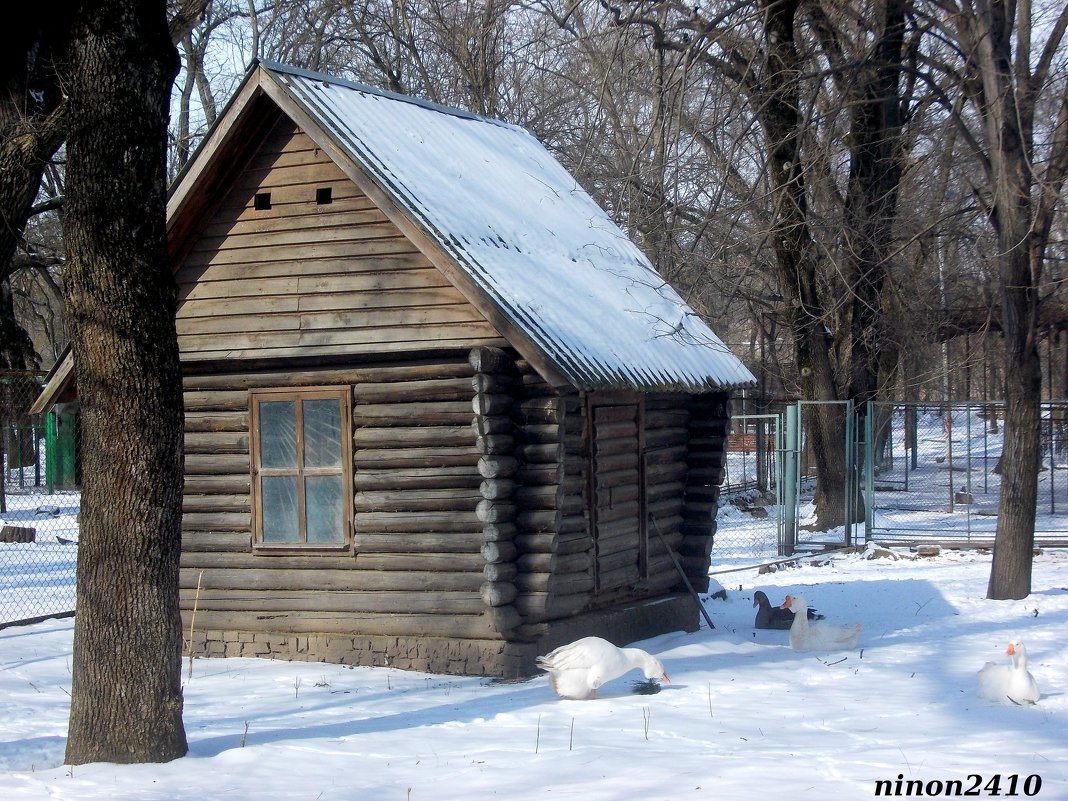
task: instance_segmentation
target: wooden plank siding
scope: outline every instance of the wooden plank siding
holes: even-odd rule
[[[177,272],[179,295],[177,326],[183,362],[229,358],[237,354],[244,358],[376,354],[464,348],[483,343],[506,344],[485,318],[293,122],[284,117],[278,121],[255,156],[238,175],[223,200],[204,225]],[[257,210],[253,200],[258,193],[270,193],[270,209]],[[316,189],[330,189],[331,203],[316,204]]]

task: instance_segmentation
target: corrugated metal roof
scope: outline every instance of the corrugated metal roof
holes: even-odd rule
[[[263,67],[292,99],[453,259],[495,308],[508,317],[567,381],[580,389],[622,388],[697,391],[746,385],[755,381],[753,375],[654,269],[653,265],[532,134],[519,127],[315,73],[264,62]]]

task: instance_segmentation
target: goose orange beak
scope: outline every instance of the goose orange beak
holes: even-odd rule
[[[1016,650],[1014,644],[1010,643],[1007,647],[1006,651],[1006,655],[1014,655]]]
[[[667,673],[665,672],[664,672],[661,677],[664,682],[666,683],[670,683],[670,679]]]
[[[786,609],[790,608],[792,601],[792,596],[787,595],[781,607],[782,608]]]

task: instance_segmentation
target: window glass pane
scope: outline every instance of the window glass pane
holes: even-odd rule
[[[295,400],[262,402],[259,405],[260,451],[260,465],[265,468],[292,468],[297,466]]]
[[[344,543],[344,534],[343,485],[341,476],[307,476],[305,485],[307,516],[307,539],[309,543]]]
[[[296,542],[300,541],[298,517],[298,485],[296,476],[261,476],[262,537],[264,542]]]
[[[341,463],[341,402],[337,399],[306,400],[303,404],[304,426],[304,458],[306,467],[338,467]]]

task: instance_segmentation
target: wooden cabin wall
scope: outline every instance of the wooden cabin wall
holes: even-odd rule
[[[515,603],[526,622],[520,633],[532,636],[545,630],[539,624],[580,613],[677,591],[685,586],[665,546],[665,541],[680,559],[685,546],[683,526],[686,521],[691,397],[683,394],[604,396],[557,393],[520,361],[521,380],[516,409],[519,466],[517,474],[518,533],[516,537],[519,595]],[[617,485],[609,474],[596,475],[590,426],[599,403],[607,413],[606,435],[599,441],[607,456],[602,468],[618,466],[613,460],[621,453],[626,464],[617,474],[628,481]],[[618,526],[625,535],[598,542],[591,500],[609,490],[617,496],[620,520],[608,520],[607,532]],[[691,509],[691,548],[704,545],[697,533],[696,508]],[[617,571],[599,586],[597,570]],[[644,457],[640,474],[637,468],[638,448]],[[647,526],[640,528],[638,514],[647,515]],[[633,454],[635,470],[629,470],[628,454]],[[706,540],[711,534],[710,526],[703,529]],[[642,498],[639,475],[645,486]]]
[[[439,670],[454,673],[500,672],[505,644],[480,592],[485,582],[482,523],[476,512],[482,480],[472,407],[474,372],[464,353],[454,359],[313,370],[195,375],[185,376],[187,472],[184,501],[181,603],[188,627],[196,601],[194,649],[199,652],[232,655],[262,655]],[[354,531],[355,554],[301,555],[253,554],[250,529],[248,391],[254,388],[344,385],[353,387]]]
[[[491,326],[389,220],[293,122],[283,116],[209,218],[176,272],[179,286],[178,335],[183,361],[225,359],[238,352],[245,359],[396,353],[409,352],[432,339],[435,348],[469,348],[481,343],[506,345]],[[256,209],[256,194],[270,194],[270,209]],[[317,190],[330,190],[331,203],[317,203]]]
[[[591,440],[596,462],[599,450],[604,467],[615,468],[616,482],[602,474],[591,479],[591,493],[596,493],[598,509],[594,510],[593,535],[598,570],[603,571],[593,605],[597,607],[647,598],[685,587],[666,547],[679,554],[687,474],[688,396],[680,394],[651,394],[642,396],[621,397],[601,407],[597,394],[591,397],[592,418],[596,428],[601,418],[600,430]],[[611,505],[607,524],[596,519],[609,501]]]
[[[726,443],[730,411],[729,394],[721,392],[694,396],[688,405],[690,415],[687,457],[688,470],[680,549],[681,561],[691,583],[698,592],[707,591],[709,584],[708,567],[716,529],[716,517],[726,461]]]
[[[684,584],[667,549],[666,544],[678,558],[683,539],[681,531],[684,520],[685,494],[688,475],[687,459],[690,417],[688,408],[689,396],[680,394],[646,396],[644,413],[646,513],[648,522],[649,564],[644,584],[647,591],[657,593],[672,590],[684,591]]]
[[[517,452],[519,462],[516,497],[517,507],[518,597],[515,604],[523,616],[525,625],[519,634],[534,638],[541,633],[540,622],[572,615],[589,606],[593,584],[586,494],[587,472],[585,449],[584,402],[577,392],[559,393],[543,381],[528,363],[521,361],[517,365],[520,375],[516,396]]]

